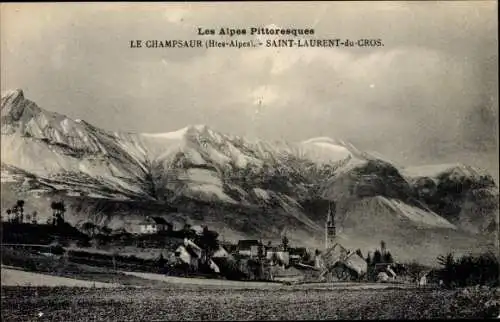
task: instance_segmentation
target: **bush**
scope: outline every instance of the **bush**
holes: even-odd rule
[[[480,316],[475,316],[478,318],[491,318],[497,317],[500,311],[500,302],[498,298],[497,290],[483,286],[477,286],[475,287],[470,287],[457,291],[451,303],[450,308],[453,311],[464,311],[465,308],[470,308],[471,311],[480,312]],[[473,314],[477,315],[477,313]]]
[[[233,259],[223,258],[214,258],[213,260],[219,268],[222,276],[229,280],[243,280],[247,278],[247,275],[241,270],[239,261]]]
[[[443,281],[444,285],[448,287],[461,287],[477,285],[499,286],[499,265],[497,256],[490,252],[478,256],[468,255],[462,256],[461,258],[455,259],[452,253],[437,258],[443,267],[439,272],[439,276]]]

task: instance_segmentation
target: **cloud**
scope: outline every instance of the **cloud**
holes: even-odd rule
[[[27,96],[44,107],[86,120],[108,129],[150,132],[163,132],[180,128],[188,124],[204,123],[221,131],[266,139],[283,138],[297,142],[311,137],[328,136],[351,141],[362,149],[375,150],[405,164],[469,160],[474,164],[485,165],[494,170],[497,141],[491,133],[495,133],[498,116],[498,71],[496,5],[488,2],[404,3],[385,2],[369,3],[360,8],[349,3],[334,3],[321,5],[305,3],[241,4],[173,4],[152,6],[139,4],[67,6],[64,10],[49,4],[38,6],[2,5],[1,22],[5,37],[1,38],[2,89],[23,87]],[[216,28],[223,26],[233,27],[270,26],[306,28],[314,26],[317,38],[381,38],[386,46],[374,49],[321,48],[171,49],[140,50],[127,48],[131,39],[205,39],[196,35],[196,27]]]

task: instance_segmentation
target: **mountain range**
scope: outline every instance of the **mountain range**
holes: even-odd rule
[[[112,228],[133,231],[136,223],[147,215],[161,216],[175,224],[205,224],[218,231],[223,239],[253,238],[278,241],[285,232],[293,243],[322,249],[324,222],[329,203],[335,204],[339,240],[347,247],[369,251],[384,239],[395,257],[406,261],[416,259],[431,264],[438,255],[451,251],[464,253],[491,249],[498,238],[498,188],[492,177],[483,170],[459,163],[411,167],[399,167],[379,156],[360,151],[347,142],[326,137],[314,138],[298,143],[251,140],[218,132],[204,125],[192,125],[173,132],[149,134],[145,133],[113,132],[98,128],[82,120],[73,120],[63,115],[40,108],[37,104],[25,98],[22,89],[1,94],[1,153],[2,213],[18,199],[25,198],[27,209],[37,210],[41,217],[50,216],[50,200],[64,200],[68,206],[67,219],[77,226],[87,221]]]

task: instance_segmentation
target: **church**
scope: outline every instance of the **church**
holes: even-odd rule
[[[336,206],[334,202],[330,202],[327,213],[325,225],[325,248],[320,261],[315,262],[317,267],[323,269],[323,270],[320,276],[328,281],[341,281],[356,280],[361,278],[366,274],[368,267],[367,262],[359,255],[347,249],[338,242],[337,237],[336,214]]]

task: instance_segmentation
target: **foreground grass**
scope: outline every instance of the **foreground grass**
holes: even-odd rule
[[[383,290],[319,289],[292,289],[254,290],[214,288],[209,290],[197,287],[178,287],[174,285],[167,288],[155,289],[148,288],[90,289],[59,287],[2,287],[2,320],[7,321],[31,320],[35,319],[65,321],[92,320],[133,321],[144,320],[252,320],[337,319],[409,319],[432,318],[474,318],[497,317],[498,307],[485,305],[494,295],[489,291],[476,291],[472,294],[461,291],[387,289]],[[43,315],[39,318],[40,311]]]

